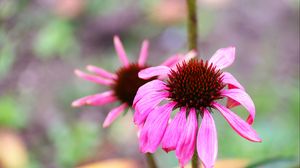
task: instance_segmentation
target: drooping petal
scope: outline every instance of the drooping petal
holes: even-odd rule
[[[204,109],[203,117],[202,120],[200,128],[198,133],[197,144],[197,151],[199,156],[206,168],[213,168],[217,157],[218,150],[218,146],[217,133],[213,117],[207,109]]]
[[[114,36],[114,43],[116,51],[120,59],[124,66],[128,66],[129,64],[128,58],[125,51],[121,41],[120,40],[118,36]]]
[[[138,64],[140,65],[144,65],[147,59],[148,53],[149,42],[146,40],[144,40],[142,44],[142,45],[139,57]]]
[[[180,60],[183,56],[184,55],[179,54],[175,54],[177,55],[172,56],[166,60],[160,65],[162,66],[166,66],[171,68],[172,67],[176,65]]]
[[[133,107],[135,107],[135,104],[142,98],[148,94],[151,93],[167,89],[166,85],[163,81],[159,80],[155,80],[151,81],[141,86],[138,90],[134,99],[133,103]]]
[[[251,98],[244,90],[238,89],[231,89],[227,90],[222,90],[220,95],[228,97],[238,102],[246,108],[249,113],[249,116],[247,120],[248,123],[251,124],[253,123],[255,116],[255,107],[253,102]]]
[[[172,120],[168,126],[162,141],[162,148],[167,152],[172,151],[170,150],[175,150],[180,136],[184,130],[186,125],[186,108],[182,107],[179,112],[175,115],[174,119]]]
[[[167,104],[166,104],[157,108],[149,114],[149,115],[143,127],[139,138],[140,150],[141,152],[146,153],[148,152],[153,153],[158,147],[165,132],[172,110],[176,104],[177,103],[172,102]]]
[[[99,67],[94,66],[92,65],[88,65],[87,68],[88,71],[95,73],[100,76],[104,78],[112,79],[112,80],[117,78],[117,75],[109,72]]]
[[[104,129],[106,127],[107,127],[120,115],[125,109],[126,108],[128,107],[127,103],[124,103],[119,106],[111,110],[108,114],[103,124]]]
[[[92,75],[87,74],[79,70],[75,70],[74,72],[77,76],[86,80],[87,80],[100,84],[105,85],[109,86],[107,85],[111,85],[115,82],[112,80],[110,80],[102,78],[98,76]]]
[[[198,127],[197,120],[196,112],[194,108],[191,109],[186,122],[186,125],[183,132],[182,132],[176,148],[176,156],[178,159],[181,166],[182,167],[190,161],[194,153],[196,144],[196,136]]]
[[[110,103],[115,102],[117,99],[117,97],[115,96],[113,91],[108,91],[98,94],[92,95],[90,98],[86,100],[86,104],[88,105],[99,106]]]
[[[154,110],[157,107],[159,103],[165,99],[168,95],[168,93],[166,92],[160,92],[162,93],[157,92],[153,92],[152,94],[147,95],[137,102],[134,108],[135,109],[134,118],[134,123],[137,125],[142,125],[145,121],[148,116],[148,114]]]
[[[85,105],[99,105],[99,106],[110,103],[114,102],[118,99],[113,95],[113,93],[112,91],[109,91],[98,94],[90,95],[76,100],[72,102],[72,106],[75,107],[79,107]],[[99,104],[95,104],[97,103],[92,101],[98,100],[99,99],[100,99],[98,103]],[[91,103],[92,102],[94,103]]]
[[[213,103],[213,107],[220,111],[223,116],[234,130],[241,136],[250,141],[257,142],[261,142],[261,140],[257,133],[256,132],[251,126],[251,125],[246,122],[234,113],[229,109],[220,104],[216,103]]]
[[[164,76],[168,74],[170,70],[170,68],[165,66],[155,66],[157,67],[152,67],[141,70],[138,74],[139,77],[143,79],[149,79],[156,76]]]
[[[223,73],[222,81],[225,85],[226,84],[234,86],[236,88],[243,90],[245,90],[243,86],[239,83],[233,75],[227,72],[223,72],[222,75]]]
[[[217,67],[217,69],[221,69],[225,68],[229,66],[234,62],[235,56],[235,47],[230,47],[226,48],[222,48],[216,51],[216,52],[211,58],[209,61],[209,63],[211,63]]]

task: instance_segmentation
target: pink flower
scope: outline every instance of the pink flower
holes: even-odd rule
[[[134,115],[134,121],[141,129],[139,140],[141,152],[149,152],[153,153],[161,143],[163,149],[168,152],[174,150],[182,168],[192,158],[196,145],[198,154],[206,168],[213,168],[217,155],[218,148],[217,141],[217,133],[214,121],[212,115],[212,109],[217,109],[227,121],[232,128],[241,136],[250,141],[257,142],[261,141],[255,130],[251,126],[255,117],[255,107],[252,100],[243,87],[230,73],[220,71],[224,68],[228,67],[233,63],[235,56],[235,47],[221,48],[215,53],[209,61],[193,59],[178,63],[175,68],[172,68],[164,66],[150,67],[139,72],[139,77],[146,79],[150,79],[159,74],[162,76],[168,76],[167,82],[157,79],[153,80],[140,87],[134,100],[133,105],[136,111]],[[240,104],[245,107],[250,114],[246,122],[229,109]],[[216,101],[227,98],[227,108]],[[171,120],[171,113],[178,107],[180,112],[175,113],[175,117]],[[201,125],[198,122],[198,117],[202,117]],[[200,127],[198,131],[198,124]]]
[[[77,107],[85,105],[100,106],[115,102],[120,102],[120,105],[109,112],[104,122],[103,127],[107,127],[127,108],[132,107],[134,97],[139,87],[146,83],[158,78],[156,77],[152,77],[148,79],[142,79],[137,76],[139,71],[148,67],[145,63],[148,55],[148,48],[149,44],[147,40],[143,41],[138,62],[133,63],[129,63],[126,53],[120,40],[118,36],[114,36],[114,43],[116,51],[123,65],[116,73],[111,73],[101,68],[91,65],[87,66],[87,70],[94,74],[88,74],[83,72],[79,70],[75,70],[75,74],[80,77],[86,80],[102,85],[108,86],[110,90],[105,92],[87,96],[74,101],[72,104],[73,107]],[[180,59],[182,59],[180,55],[176,55],[171,57],[160,65],[164,66],[171,67],[175,65]]]

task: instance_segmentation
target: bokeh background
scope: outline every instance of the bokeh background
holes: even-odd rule
[[[114,106],[72,108],[70,105],[73,100],[83,96],[103,91],[108,89],[75,77],[73,71],[77,68],[83,70],[87,64],[97,65],[114,73],[121,65],[114,50],[112,39],[113,35],[119,35],[124,43],[126,51],[132,61],[137,59],[142,40],[146,38],[150,41],[149,65],[157,65],[169,56],[178,52],[187,52],[185,0],[129,0],[125,1],[91,0],[0,0],[0,168],[69,168],[109,159],[128,159],[141,167],[146,167],[144,157],[139,153],[135,127],[132,122],[132,112],[128,112],[125,116],[121,117],[109,128],[103,130],[102,123],[109,110]],[[219,159],[245,159],[251,167],[298,167],[299,163],[299,0],[255,0],[249,1],[241,0],[199,0],[199,41],[200,55],[207,60],[219,48],[234,45],[237,49],[236,61],[228,70],[243,84],[255,102],[257,115],[253,126],[263,139],[263,143],[252,143],[238,136],[218,113],[214,113],[218,130],[219,146]],[[178,163],[173,152],[167,154],[159,149],[155,155],[161,167],[176,167]],[[241,116],[246,117],[247,113],[242,107],[233,109]]]

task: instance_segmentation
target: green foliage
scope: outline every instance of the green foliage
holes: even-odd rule
[[[74,45],[75,40],[74,37],[73,32],[73,28],[70,24],[69,22],[61,20],[52,20],[54,21],[50,22],[38,33],[37,38],[34,45],[34,49],[38,57],[40,57],[44,59],[50,58],[56,56],[67,56],[66,52],[70,52]]]
[[[99,127],[94,124],[90,123],[79,122],[72,126],[69,126],[61,124],[57,124],[52,127],[50,131],[50,136],[54,142],[57,152],[56,156],[60,166],[58,167],[74,167],[75,164],[81,161],[92,153],[95,152],[91,152],[96,145],[99,140]]]
[[[24,111],[21,110],[19,104],[11,97],[5,96],[7,97],[0,97],[0,127],[1,127],[20,128],[25,126],[26,120],[26,114],[25,116]]]

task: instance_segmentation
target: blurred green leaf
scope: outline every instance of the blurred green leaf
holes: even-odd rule
[[[73,34],[73,28],[70,24],[69,22],[61,20],[55,20],[53,21],[48,23],[38,34],[36,40],[34,44],[34,49],[38,57],[40,57],[44,59],[53,57],[58,56],[67,56],[66,52],[70,51],[75,41]]]
[[[6,43],[2,48],[0,45],[0,79],[4,77],[10,69],[13,64],[15,60],[15,54],[13,48],[14,50],[13,46],[8,43]]]
[[[7,96],[3,97],[0,97],[0,126],[16,128],[20,128],[24,126],[26,122],[26,118],[19,107],[18,103],[12,98]]]

